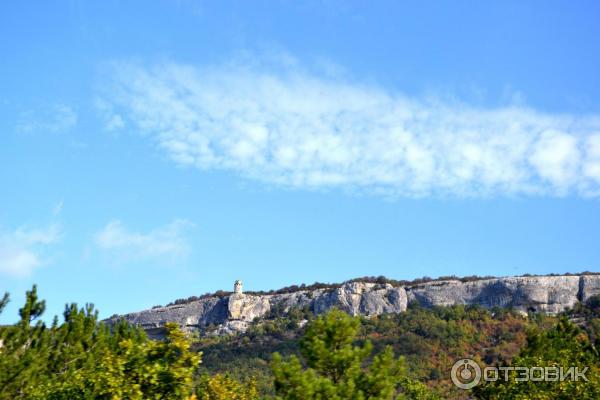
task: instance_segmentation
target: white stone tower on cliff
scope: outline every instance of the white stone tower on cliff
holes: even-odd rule
[[[237,294],[242,294],[242,281],[240,280],[236,280],[234,284],[234,293]]]

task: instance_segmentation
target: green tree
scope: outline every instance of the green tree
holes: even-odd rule
[[[6,292],[3,296],[2,300],[0,300],[0,312],[1,314],[3,310],[8,303],[9,301],[9,294],[7,293]]]
[[[98,321],[98,314],[91,304],[79,309],[76,304],[66,305],[63,322],[60,326],[56,317],[50,328],[38,320],[45,308],[45,303],[39,300],[35,286],[27,294],[24,307],[20,309],[21,320],[15,325],[2,328],[0,334],[3,344],[0,350],[0,399],[42,399],[46,400],[89,399],[140,399],[190,399],[193,394],[193,376],[200,361],[200,354],[191,351],[189,341],[176,325],[168,324],[166,338],[161,341],[150,341],[142,330],[122,322],[110,328]],[[8,299],[5,295],[0,306],[4,305]]]
[[[3,328],[0,332],[0,339],[2,343],[0,350],[0,399],[24,398],[25,389],[31,382],[36,381],[43,372],[45,365],[44,361],[50,351],[48,331],[42,321],[36,321],[43,313],[45,309],[45,302],[38,299],[37,288],[34,284],[31,290],[26,292],[26,299],[25,304],[19,311],[21,319],[17,324],[11,327]],[[9,296],[5,294],[1,303],[0,312],[8,302]]]
[[[554,328],[542,333],[536,332],[529,335],[526,346],[522,349],[518,356],[513,359],[510,365],[522,367],[555,367],[567,369],[571,367],[578,367],[580,371],[587,367],[586,380],[542,381],[531,381],[517,382],[515,373],[511,372],[508,380],[501,379],[476,388],[475,393],[479,399],[524,399],[541,400],[600,399],[600,360],[597,349],[593,346],[588,336],[579,328],[563,317]]]
[[[337,310],[332,311],[319,317],[308,326],[299,346],[306,366],[303,365],[298,357],[292,356],[285,361],[277,352],[273,356],[272,367],[275,379],[275,388],[278,399],[293,400],[347,400],[431,399],[436,397],[420,383],[407,378],[406,370],[403,359],[396,359],[391,348],[387,348],[369,361],[372,351],[372,344],[367,340],[361,345],[355,345],[361,321]]]

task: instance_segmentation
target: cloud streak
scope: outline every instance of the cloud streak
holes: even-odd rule
[[[53,104],[46,108],[35,111],[31,110],[23,112],[19,114],[16,128],[19,133],[31,133],[35,132],[50,133],[61,133],[69,131],[77,125],[78,121],[78,115],[70,106],[63,104]]]
[[[33,228],[21,227],[12,232],[0,233],[0,274],[15,277],[26,277],[31,275],[33,271],[45,263],[43,254],[46,247],[59,241],[61,236],[60,228],[56,225],[51,225],[46,228]]]
[[[145,233],[132,231],[125,227],[120,220],[112,220],[101,230],[95,236],[95,243],[97,247],[115,257],[117,261],[124,262],[151,259],[159,259],[174,262],[186,258],[191,250],[185,236],[185,231],[194,225],[190,222],[182,219],[177,219],[167,225]]]
[[[110,94],[102,98],[113,112],[110,118],[120,127],[129,126],[149,138],[177,164],[207,170],[213,169],[233,171],[251,179],[298,189],[340,188],[392,196],[448,196],[467,197],[524,195],[596,197],[600,195],[600,117],[545,113],[520,105],[492,108],[475,107],[452,101],[414,98],[377,86],[306,71],[292,64],[282,67],[246,66],[236,64],[201,67],[171,63],[148,67],[132,64],[117,64],[111,77]]]

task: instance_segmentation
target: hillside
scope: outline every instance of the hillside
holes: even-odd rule
[[[409,305],[419,305],[426,308],[438,306],[475,305],[486,309],[509,308],[519,313],[537,312],[553,315],[564,311],[600,292],[600,275],[586,273],[575,275],[531,276],[470,279],[451,278],[440,280],[408,282],[389,281],[384,279],[374,280],[355,280],[336,285],[317,285],[313,287],[296,287],[291,290],[262,294],[244,293],[240,285],[235,292],[224,292],[166,306],[109,318],[107,322],[113,324],[122,319],[141,327],[152,337],[163,337],[165,324],[171,322],[177,323],[185,331],[203,336],[210,335],[221,335],[246,332],[252,325],[272,316],[284,315],[293,310],[301,310],[309,314],[319,315],[335,307],[354,316],[373,316],[406,312]]]
[[[358,343],[369,341],[374,344],[374,353],[378,354],[387,346],[391,346],[395,354],[405,358],[409,376],[425,383],[443,398],[462,399],[472,398],[470,393],[460,390],[453,386],[449,379],[451,367],[456,360],[466,357],[475,358],[481,366],[510,365],[513,358],[519,355],[531,337],[538,338],[557,324],[561,318],[566,317],[581,327],[591,342],[600,342],[600,295],[587,298],[585,303],[577,302],[574,307],[554,316],[533,312],[528,314],[505,308],[486,309],[476,305],[467,306],[463,305],[423,307],[416,303],[411,303],[405,312],[368,317],[360,317],[361,325]],[[271,368],[272,356],[275,351],[285,355],[299,354],[300,341],[305,332],[305,321],[312,322],[316,316],[306,310],[294,310],[284,315],[267,317],[259,324],[252,325],[244,334],[200,337],[195,339],[193,348],[203,354],[201,373],[212,375],[220,373],[230,375],[243,382],[252,380],[258,383],[259,392],[266,396],[274,394],[273,378]]]
[[[109,328],[97,320],[97,313],[92,304],[80,309],[73,303],[65,309],[64,322],[47,326],[38,318],[44,313],[45,301],[38,299],[35,285],[28,295],[18,324],[0,327],[0,398],[47,398],[50,393],[58,399],[114,397],[115,389],[122,398],[146,398],[157,393],[171,393],[173,399],[250,400],[277,398],[282,392],[281,384],[294,385],[302,383],[296,376],[315,377],[308,356],[330,357],[330,352],[339,352],[334,358],[344,354],[363,354],[353,367],[342,371],[367,371],[370,367],[377,373],[382,357],[387,357],[388,368],[383,376],[390,387],[414,400],[469,399],[474,395],[480,399],[524,398],[497,396],[501,393],[541,393],[543,398],[555,398],[556,392],[567,393],[565,398],[597,399],[600,391],[597,347],[600,343],[600,295],[594,295],[555,315],[531,310],[527,313],[510,307],[483,307],[479,305],[424,305],[412,300],[402,312],[350,317],[348,313],[334,310],[317,316],[312,308],[271,309],[269,313],[249,324],[245,332],[220,336],[217,331],[192,330],[186,335],[174,323],[167,323],[165,340],[149,340],[143,329],[123,321]],[[484,383],[471,392],[458,389],[450,381],[452,365],[464,357],[473,358],[480,366],[541,365],[574,365],[589,366],[590,385],[513,386],[513,382]],[[344,351],[334,345],[326,352],[307,353],[307,347],[316,335],[342,340]],[[0,313],[10,298],[6,294],[0,301]],[[239,290],[227,298],[244,298]],[[307,391],[303,384],[293,390]],[[589,282],[585,276],[580,281]]]

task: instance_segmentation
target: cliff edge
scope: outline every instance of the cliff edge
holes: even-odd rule
[[[409,303],[417,303],[425,307],[461,305],[479,305],[486,308],[501,307],[510,307],[523,313],[536,312],[555,314],[572,307],[579,301],[585,301],[592,296],[600,293],[600,275],[583,274],[579,275],[545,276],[523,276],[482,279],[465,282],[458,279],[453,279],[396,287],[388,283],[383,284],[357,281],[347,282],[336,288],[294,291],[290,293],[258,295],[241,293],[241,282],[237,281],[234,293],[220,297],[208,297],[186,303],[160,307],[110,318],[106,321],[111,324],[122,318],[145,329],[151,337],[161,337],[166,322],[175,322],[188,332],[196,331],[202,334],[228,334],[245,331],[251,323],[268,316],[273,310],[285,314],[292,308],[307,308],[317,315],[336,307],[352,315],[372,316],[387,313],[399,313],[405,311]]]

